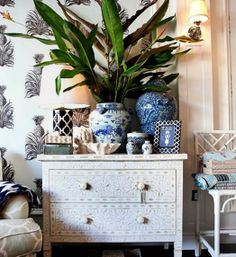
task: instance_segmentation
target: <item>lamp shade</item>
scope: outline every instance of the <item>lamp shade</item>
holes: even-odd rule
[[[208,15],[207,8],[205,0],[192,0],[191,3],[190,7],[189,20],[191,23],[200,22],[206,22],[208,19]]]
[[[51,65],[43,68],[41,83],[40,95],[39,104],[41,108],[53,109],[58,108],[67,108],[71,109],[80,108],[91,106],[91,110],[95,107],[96,103],[90,91],[87,86],[78,86],[66,92],[62,92],[66,88],[72,86],[84,80],[83,75],[79,74],[72,78],[68,79],[62,79],[62,89],[59,95],[56,94],[55,85],[55,80],[57,76],[60,72],[62,68],[69,69],[69,67],[65,67],[61,65]]]

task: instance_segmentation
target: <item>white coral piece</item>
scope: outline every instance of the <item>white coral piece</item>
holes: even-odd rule
[[[89,151],[94,153],[100,155],[110,154],[114,152],[118,149],[121,144],[119,143],[88,143],[84,144],[86,145]]]

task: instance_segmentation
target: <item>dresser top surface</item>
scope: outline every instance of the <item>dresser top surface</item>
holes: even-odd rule
[[[181,154],[154,154],[146,155],[138,154],[134,155],[122,154],[99,155],[93,154],[87,154],[59,155],[45,155],[41,154],[36,157],[40,161],[134,161],[132,160],[141,161],[146,161],[151,160],[155,161],[176,160],[183,160],[187,159],[187,154],[183,153]]]

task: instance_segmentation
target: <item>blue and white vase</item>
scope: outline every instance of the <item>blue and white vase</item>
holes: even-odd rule
[[[137,116],[139,120],[142,131],[149,135],[150,135],[154,136],[155,130],[155,125],[157,121],[167,120],[171,120],[176,119],[177,111],[177,106],[176,99],[172,96],[168,94],[164,93],[152,92],[146,92],[138,98],[136,105],[136,110]]]
[[[126,145],[126,151],[128,155],[137,154],[139,153],[139,150],[137,145],[132,141],[128,141]]]
[[[142,153],[145,155],[152,154],[153,150],[153,147],[151,143],[149,142],[151,141],[145,140],[145,142],[142,146]]]
[[[123,104],[119,103],[100,103],[96,105],[96,109],[91,112],[89,118],[89,124],[94,136],[96,142],[103,143],[122,143],[120,148],[124,150],[126,145],[126,136],[129,131],[131,127],[131,117],[128,111],[125,110]]]

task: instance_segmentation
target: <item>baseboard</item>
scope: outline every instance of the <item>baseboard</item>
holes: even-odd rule
[[[187,233],[183,235],[183,250],[194,250],[195,248],[195,235],[190,233]]]

